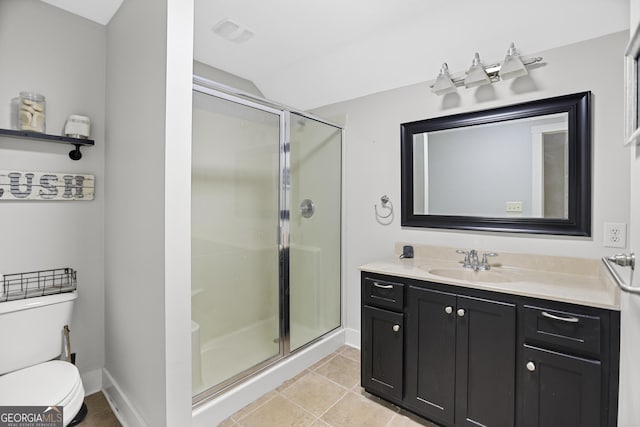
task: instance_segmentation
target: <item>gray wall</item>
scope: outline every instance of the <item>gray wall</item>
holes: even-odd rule
[[[523,201],[523,216],[531,216],[531,176],[532,172],[531,155],[531,140],[527,123],[520,123],[500,126],[501,131],[496,133],[492,127],[481,126],[473,129],[465,128],[455,132],[437,132],[428,136],[429,176],[429,184],[428,193],[430,214],[453,215],[457,214],[502,217],[506,216],[505,201]]]
[[[107,27],[107,121],[105,230],[106,362],[107,390],[114,398],[131,425],[165,426],[190,425],[191,419],[190,378],[190,300],[189,225],[191,97],[193,1],[181,0],[125,0]]]
[[[540,118],[534,121],[524,120],[481,126],[466,127],[429,133],[427,142],[429,183],[428,193],[430,213],[442,215],[463,215],[496,217],[519,216],[532,216],[532,174],[532,138],[531,127],[545,124],[566,122],[564,118]],[[505,206],[507,201],[521,201],[523,208],[522,213],[506,213]]]
[[[72,172],[93,174],[96,178],[95,200],[82,202],[42,201],[0,201],[0,275],[5,274],[68,266],[78,270],[78,296],[71,325],[73,351],[77,352],[77,361],[87,393],[95,392],[101,385],[101,369],[104,363],[104,272],[103,257],[105,114],[104,104],[105,90],[106,27],[35,0],[0,0],[0,128],[10,128],[10,101],[22,91],[35,91],[45,95],[47,103],[47,133],[60,135],[67,117],[72,114],[87,115],[91,120],[91,136],[95,141],[95,147],[81,149],[84,157],[79,161],[72,161],[67,154],[73,147],[69,145],[0,137],[0,169],[48,172]]]
[[[393,255],[393,242],[402,241],[426,244],[501,251],[598,258],[608,252],[603,246],[603,222],[629,222],[629,202],[628,198],[629,166],[628,153],[621,146],[623,126],[623,71],[621,59],[628,39],[627,31],[538,53],[546,64],[532,71],[528,77],[473,89],[460,88],[457,95],[440,97],[431,93],[426,82],[323,107],[313,111],[320,116],[338,121],[345,117],[346,131],[345,151],[346,163],[344,180],[346,220],[343,227],[347,244],[346,249],[347,327],[355,332],[360,331],[359,265]],[[587,90],[593,91],[592,128],[593,187],[592,238],[519,235],[505,233],[465,232],[443,230],[400,228],[400,156],[399,127],[400,123],[511,104]],[[388,194],[396,209],[396,220],[389,226],[382,226],[375,221],[373,206],[383,194]]]
[[[166,6],[164,2],[140,1],[125,1],[108,26],[107,101],[107,125],[109,132],[106,145],[105,266],[106,354],[105,369],[115,385],[128,398],[142,420],[148,425],[165,426],[164,317],[164,187],[164,113],[165,101],[164,84],[165,74]]]
[[[262,97],[263,95],[253,82],[200,62],[198,61],[193,61],[193,74],[197,76],[205,78],[246,92],[257,96]]]

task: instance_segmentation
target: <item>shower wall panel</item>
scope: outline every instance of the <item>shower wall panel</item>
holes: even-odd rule
[[[278,244],[280,116],[194,91],[192,161],[192,318],[200,327],[201,366],[205,389],[213,386],[279,354],[279,248]],[[259,339],[252,333],[238,333],[251,330],[261,330],[263,336]],[[246,360],[247,365],[238,364],[238,360]]]
[[[341,210],[341,129],[313,119],[296,114],[291,114],[290,137],[290,187],[291,201],[290,224],[290,346],[293,350],[324,334],[340,325],[340,298],[341,232],[340,228]],[[300,208],[310,200],[314,209],[312,215]]]
[[[342,129],[314,119],[210,91],[194,91],[192,160],[192,320],[199,325],[198,362],[194,364],[194,400],[200,401],[309,343],[340,326],[341,216],[341,159]],[[304,213],[305,202],[312,211]]]

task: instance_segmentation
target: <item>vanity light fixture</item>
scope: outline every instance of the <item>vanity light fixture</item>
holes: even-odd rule
[[[468,88],[490,84],[491,80],[488,75],[483,65],[480,60],[479,54],[480,53],[476,52],[472,62],[471,66],[467,72],[464,80],[464,84],[466,88]]]
[[[453,77],[449,72],[447,64],[444,63],[436,80],[431,86],[432,92],[438,95],[443,95],[455,92],[457,87],[462,86],[469,88],[493,83],[526,75],[528,74],[527,66],[543,61],[541,57],[523,58],[518,54],[513,43],[511,43],[503,62],[489,65],[483,65],[481,61],[478,53],[475,53],[471,67],[461,76],[457,76]]]
[[[447,63],[443,63],[439,74],[436,81],[432,87],[433,92],[438,95],[443,95],[449,93],[456,92],[456,87],[452,80],[449,72]]]
[[[512,42],[507,52],[507,54],[500,69],[499,74],[500,78],[504,80],[518,77],[523,76],[528,74],[528,72],[525,65],[518,54],[516,50],[513,42]]]

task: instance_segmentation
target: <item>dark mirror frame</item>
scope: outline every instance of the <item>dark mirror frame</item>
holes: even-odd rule
[[[539,100],[486,110],[434,118],[401,124],[401,226],[406,227],[418,227],[523,233],[580,236],[591,236],[591,132],[590,115],[591,91],[573,94]],[[423,215],[414,213],[413,186],[413,145],[414,135],[426,132],[491,123],[564,112],[568,113],[568,219],[457,216],[453,215]]]

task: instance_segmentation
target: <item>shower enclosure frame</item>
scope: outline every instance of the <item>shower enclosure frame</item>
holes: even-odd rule
[[[342,159],[344,155],[344,128],[340,125],[299,110],[271,101],[205,78],[194,75],[192,90],[279,116],[279,157],[278,186],[279,210],[278,221],[279,319],[279,353],[272,357],[231,377],[220,383],[212,386],[192,397],[192,406],[195,408],[218,396],[269,367],[284,360],[290,355],[294,354],[314,344],[333,332],[344,327],[344,308],[342,302],[344,289],[343,285],[342,238],[343,199],[342,180],[344,175]],[[340,256],[339,263],[339,309],[340,317],[338,325],[292,351],[291,347],[290,302],[290,272],[289,268],[290,244],[290,222],[291,200],[288,181],[290,174],[291,113],[340,129],[340,199],[339,214],[340,218],[339,231]]]

